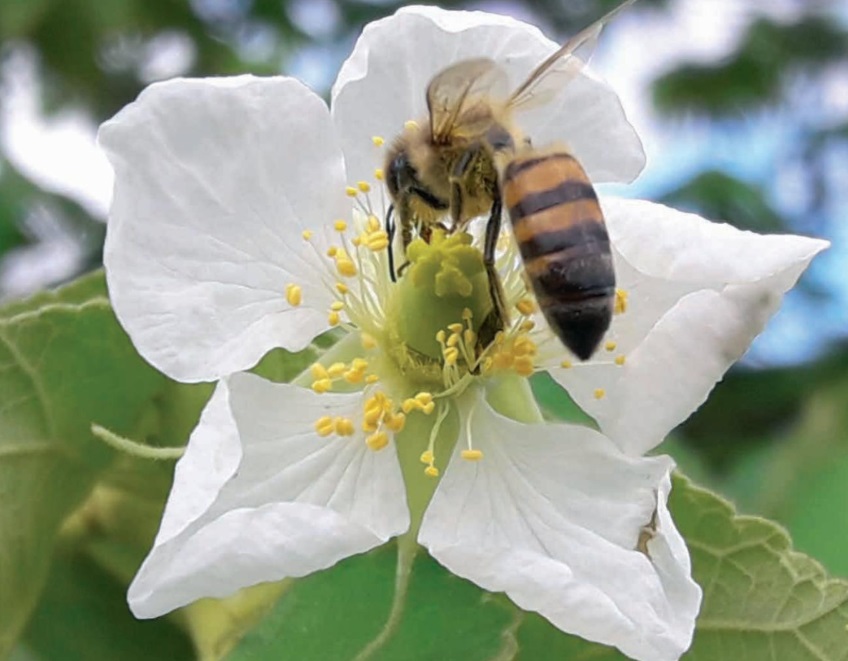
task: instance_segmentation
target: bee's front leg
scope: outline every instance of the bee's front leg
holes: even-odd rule
[[[452,224],[448,233],[452,233],[463,227],[463,183],[465,180],[469,169],[482,150],[481,144],[474,144],[464,151],[454,166],[450,178],[451,189],[450,210],[451,220]]]

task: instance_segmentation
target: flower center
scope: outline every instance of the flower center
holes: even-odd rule
[[[572,368],[571,360],[560,360],[565,349],[547,328],[536,328],[537,306],[524,278],[522,264],[514,244],[506,233],[499,238],[496,264],[511,319],[492,319],[493,305],[481,248],[468,231],[448,234],[440,228],[433,228],[429,240],[415,239],[394,263],[405,263],[403,275],[394,282],[389,267],[390,238],[381,221],[385,204],[383,187],[361,181],[345,190],[355,203],[352,219],[333,220],[329,247],[320,250],[310,230],[302,234],[322,265],[322,282],[333,297],[326,314],[330,326],[341,326],[353,333],[341,352],[310,368],[311,388],[316,392],[363,390],[362,409],[356,420],[341,416],[323,416],[314,423],[319,436],[353,436],[362,433],[368,447],[377,452],[405,428],[408,414],[432,416],[428,445],[420,457],[426,476],[438,476],[435,453],[442,423],[472,384],[492,385],[517,378],[526,378],[546,363]],[[285,299],[292,307],[305,303],[302,289],[296,282],[285,286]],[[468,446],[460,455],[467,460],[481,460],[483,452],[472,447],[467,429]],[[627,309],[627,295],[617,291],[614,311],[619,315]],[[615,339],[609,339],[603,347],[608,355],[617,349]],[[609,362],[623,367],[626,359],[621,354]],[[600,400],[606,392],[597,387],[593,395]],[[379,168],[373,174],[378,183],[384,179]],[[371,197],[379,194],[382,199],[375,205]],[[375,137],[374,146],[381,147],[383,140]],[[474,411],[465,411],[465,418],[470,421]]]

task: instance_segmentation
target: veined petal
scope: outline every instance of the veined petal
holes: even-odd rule
[[[458,456],[468,439],[464,433],[426,513],[418,539],[433,556],[453,572],[489,590],[505,592],[521,609],[537,611],[563,631],[615,646],[633,658],[649,661],[676,660],[689,646],[700,601],[700,590],[689,575],[689,561],[685,546],[667,516],[664,500],[671,461],[666,458],[631,458],[624,455],[605,437],[590,429],[568,425],[524,425],[498,415],[482,400],[466,414],[462,429],[470,428],[475,448],[482,451],[483,459],[471,463]],[[648,556],[638,550],[640,537],[651,524],[657,508],[657,536],[669,538],[667,542],[650,541]],[[651,554],[654,544],[674,549],[655,560]]]
[[[379,135],[389,139],[402,130],[405,121],[426,118],[425,90],[432,77],[441,70],[464,59],[487,57],[502,65],[514,89],[559,45],[545,37],[537,28],[509,17],[475,11],[446,11],[436,7],[413,6],[400,9],[395,15],[367,25],[349,58],[344,64],[333,87],[331,108],[334,120],[339,128],[351,179],[371,179],[374,167],[383,167],[382,154],[375,151],[370,142],[372,136]],[[635,131],[627,121],[618,98],[609,86],[585,70],[546,106],[522,114],[518,121],[537,146],[542,147],[554,142],[567,143],[594,181],[632,181],[644,167],[644,153]]]
[[[409,520],[402,477],[393,444],[378,452],[369,450],[361,436],[320,438],[313,426],[321,415],[351,416],[362,406],[361,394],[317,395],[309,390],[285,384],[273,384],[250,374],[236,374],[220,383],[190,441],[186,454],[180,461],[159,536],[129,589],[129,605],[137,617],[155,617],[202,597],[222,597],[238,589],[261,582],[300,576],[331,566],[343,558],[369,550],[407,529]],[[194,479],[208,469],[212,474],[198,482]]]
[[[825,241],[790,235],[763,235],[742,231],[648,201],[603,199],[603,206],[615,251],[618,286],[627,291],[627,312],[615,317],[606,339],[614,343],[614,352],[564,370],[551,365],[550,372],[584,410],[595,418],[603,431],[627,453],[639,455],[658,445],[666,435],[704,402],[716,382],[741,357],[778,308],[785,292],[792,287],[815,255],[829,245]],[[624,356],[626,363],[620,367],[612,363],[612,356]]]
[[[332,224],[333,219],[350,215],[350,201],[345,197],[343,159],[326,106],[320,98],[295,79],[242,77],[225,79],[175,80],[151,85],[133,102],[100,128],[99,140],[115,169],[116,179],[104,255],[111,300],[117,315],[139,351],[160,370],[181,381],[211,380],[252,366],[266,351],[277,346],[299,351],[328,326],[325,311],[332,297],[321,281],[316,252],[300,237],[303,230]],[[290,283],[301,286],[303,306],[288,304],[285,290]]]

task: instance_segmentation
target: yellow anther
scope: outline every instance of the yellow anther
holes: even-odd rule
[[[326,251],[327,256],[331,258],[335,257],[338,253],[338,248],[334,246],[332,246]]]
[[[374,174],[376,180],[380,181],[384,180],[384,172],[382,168],[379,168],[375,169]]]
[[[332,389],[332,381],[328,378],[323,379],[319,379],[313,382],[312,387],[313,391],[319,394],[325,393]]]
[[[388,234],[384,231],[377,231],[369,235],[367,239],[367,247],[373,252],[378,252],[387,248],[389,244]]]
[[[621,366],[625,364],[626,360],[626,356],[624,355],[620,355],[616,357],[614,361],[616,365]]]
[[[382,403],[380,398],[376,395],[368,398],[365,402],[363,408],[366,415],[372,412],[376,412],[378,413],[382,411]]]
[[[366,443],[371,450],[378,451],[382,449],[388,445],[389,438],[387,432],[379,431],[372,434],[366,439]]]
[[[400,432],[404,428],[406,419],[405,414],[401,413],[395,413],[397,414],[392,414],[386,417],[385,424],[391,431],[396,433]]]
[[[520,332],[527,332],[532,331],[535,327],[535,323],[532,319],[528,319],[521,322],[518,327]]]
[[[513,342],[513,353],[517,356],[524,356],[535,355],[537,351],[537,348],[534,342],[525,336],[520,336]]]
[[[361,383],[364,379],[364,374],[362,371],[350,369],[344,373],[344,377],[345,381],[352,384],[356,384]]]
[[[355,197],[357,196],[359,192],[357,188],[351,186],[347,186],[345,190],[347,196],[351,197]]]
[[[432,477],[434,478],[439,476],[439,469],[432,465],[430,465],[425,468],[424,472],[428,477]]]
[[[444,357],[445,363],[450,366],[456,365],[459,355],[459,351],[454,347],[450,347],[445,349],[443,353]]]
[[[464,328],[462,324],[458,323],[452,323],[447,326],[448,330],[449,330],[454,334],[458,334],[462,332],[463,328]]]
[[[407,120],[404,124],[404,128],[408,130],[412,130],[420,128],[419,127],[419,125],[417,121],[413,120]]]
[[[343,220],[336,220],[334,223],[334,229],[339,232],[345,232],[347,229],[347,222]]]
[[[628,295],[626,291],[621,289],[616,289],[615,295],[614,310],[614,314],[621,314],[626,312],[627,308]]]
[[[362,241],[361,237],[357,236],[358,237],[353,237],[351,241],[352,243],[355,247],[359,247],[361,245]]]
[[[420,456],[420,462],[426,464],[432,465],[434,461],[434,453],[430,450],[425,450]]]
[[[534,303],[531,299],[525,298],[520,300],[516,303],[516,307],[519,312],[524,315],[528,316],[534,313],[536,308]]]
[[[341,319],[339,313],[335,311],[330,311],[328,315],[328,322],[330,326],[335,327],[340,323]]]
[[[513,358],[512,354],[503,351],[499,351],[493,358],[492,365],[495,369],[505,369],[510,368],[513,362]]]
[[[376,348],[377,342],[375,338],[371,335],[363,332],[361,335],[361,343],[364,349],[369,350]]]
[[[462,314],[462,319],[466,321],[470,321],[472,319],[473,315],[471,309],[467,307],[463,309]]]
[[[476,333],[470,329],[466,329],[463,334],[463,338],[466,345],[473,345],[476,341]]]
[[[308,241],[312,238],[313,234],[314,233],[310,230],[304,230],[302,233],[302,238],[307,241]]]
[[[360,181],[358,182],[357,183],[357,189],[363,193],[367,193],[370,192],[371,188],[370,184],[369,184],[365,181]]]
[[[344,373],[346,369],[346,365],[341,362],[337,362],[330,365],[327,369],[327,373],[330,378],[338,378]]]
[[[379,381],[379,377],[375,374],[369,374],[365,379],[366,384],[373,384]]]
[[[345,308],[344,307],[344,303],[340,301],[336,301],[331,304],[330,309],[334,311],[340,311]]]
[[[286,299],[289,304],[293,306],[299,306],[302,301],[302,291],[301,287],[295,284],[287,284],[285,291],[286,295]]]
[[[444,344],[446,336],[445,331],[443,330],[439,330],[436,335],[436,339],[440,344]]]
[[[606,393],[606,392],[603,388],[599,388],[594,390],[594,397],[599,400],[605,397]]]
[[[435,403],[434,402],[430,402],[429,404],[424,405],[422,409],[421,410],[425,415],[429,415],[430,414],[434,411],[435,407]]]
[[[534,372],[534,366],[532,358],[529,356],[520,356],[515,359],[513,366],[513,368],[520,376],[527,377],[531,376]]]
[[[483,458],[483,454],[481,450],[475,449],[467,449],[462,451],[461,452],[461,458],[471,461],[478,461]]]
[[[319,435],[324,437],[328,436],[334,432],[334,424],[333,419],[329,416],[323,416],[316,421],[314,427],[316,431]]]
[[[315,380],[327,378],[328,377],[328,373],[325,367],[319,363],[314,363],[310,368],[311,375]]]
[[[383,146],[383,145],[385,141],[383,137],[379,136],[373,136],[372,138],[372,142],[374,146],[379,147]]]
[[[401,410],[406,414],[408,414],[414,410],[421,408],[419,404],[415,399],[405,399],[401,406]]]
[[[366,231],[370,233],[380,230],[381,228],[380,220],[374,215],[370,215],[367,220],[366,225]]]
[[[337,270],[340,275],[347,277],[352,277],[357,274],[357,270],[356,266],[353,261],[346,257],[344,258],[339,258],[337,261]]]
[[[354,358],[351,364],[351,368],[356,370],[365,371],[368,367],[368,361],[362,358]]]
[[[354,423],[351,419],[342,417],[337,417],[334,422],[334,431],[340,436],[352,436],[355,431]]]
[[[446,345],[449,347],[455,347],[459,342],[461,337],[459,333],[452,333],[447,339]]]
[[[614,351],[617,347],[617,343],[614,341],[607,341],[604,346],[605,346],[605,350],[610,352]]]
[[[433,395],[429,392],[424,391],[419,393],[415,395],[414,400],[423,406],[425,406],[433,402]]]
[[[339,282],[337,282],[335,286],[337,291],[342,295],[346,295],[349,291],[349,287],[343,283]]]
[[[572,367],[573,365],[571,361],[567,360],[564,360],[560,363],[560,367],[567,369]]]

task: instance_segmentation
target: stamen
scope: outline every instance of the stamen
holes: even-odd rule
[[[320,379],[313,382],[312,387],[313,391],[319,394],[322,394],[332,389],[332,381],[328,378]]]
[[[379,381],[379,377],[375,374],[369,374],[365,379],[366,384],[373,384],[378,382]]]
[[[302,238],[306,241],[312,240],[311,239],[314,233],[310,230],[304,230],[302,233]]]
[[[357,196],[359,192],[357,188],[351,186],[347,186],[345,190],[347,196],[351,197],[355,197]]]
[[[385,141],[383,137],[379,136],[373,136],[372,138],[372,142],[375,147],[382,147]]]
[[[624,355],[620,355],[616,357],[614,361],[616,365],[621,366],[625,364],[626,360],[626,356]]]
[[[428,477],[432,477],[434,478],[439,476],[439,470],[434,465],[430,465],[425,468],[424,472]]]
[[[609,352],[610,352],[614,351],[617,347],[617,343],[614,341],[607,341],[605,344],[605,350]]]
[[[341,311],[344,307],[344,303],[340,301],[336,301],[331,304],[330,309],[337,312]]]
[[[287,285],[285,290],[286,294],[286,299],[289,304],[296,307],[300,305],[302,301],[302,290],[300,286],[292,283]]]
[[[528,316],[534,313],[536,309],[534,302],[530,298],[525,298],[518,301],[515,306],[518,311],[523,315]]]
[[[315,380],[327,378],[329,376],[327,371],[325,367],[319,363],[314,363],[310,369],[312,375]]]
[[[334,327],[340,324],[341,319],[339,313],[335,311],[331,311],[328,315],[328,322],[331,327]]]
[[[323,416],[316,421],[314,426],[316,431],[320,436],[325,437],[331,435],[334,431],[335,428],[333,419],[329,416]]]
[[[371,188],[369,183],[365,181],[357,181],[357,189],[363,193],[366,193],[370,192]]]
[[[605,397],[606,393],[606,392],[603,388],[599,388],[594,390],[594,397],[599,400]]]
[[[404,128],[408,130],[414,130],[419,128],[419,125],[417,121],[413,120],[407,120],[404,124]]]
[[[483,454],[481,450],[475,449],[469,449],[461,451],[461,458],[471,461],[478,461],[483,458]]]
[[[374,172],[375,179],[379,181],[383,181],[384,179],[384,172],[382,168],[376,168]]]
[[[560,364],[560,368],[568,369],[572,367],[573,363],[569,360],[563,360]]]
[[[339,232],[345,232],[347,229],[347,225],[346,221],[342,220],[336,220],[334,223],[334,229]]]
[[[373,349],[377,347],[377,342],[375,338],[371,335],[367,333],[363,332],[360,337],[362,345],[364,349],[369,350]]]
[[[328,369],[327,367],[327,373],[332,380],[339,377],[344,373],[346,369],[346,365],[342,362],[332,363]]]
[[[434,456],[431,450],[426,450],[421,454],[420,458],[420,462],[426,464],[432,464],[434,460]]]
[[[348,418],[341,417],[337,417],[334,422],[334,428],[336,433],[340,436],[352,436],[355,431],[354,422]]]
[[[342,295],[346,295],[350,291],[348,286],[343,283],[339,282],[338,281],[335,285],[337,291]]]
[[[372,434],[366,438],[366,443],[372,451],[378,451],[384,448],[388,445],[388,434],[383,431],[379,431]]]
[[[626,291],[622,289],[616,289],[615,295],[614,310],[614,314],[621,314],[626,312],[627,308],[628,299],[628,295]]]

